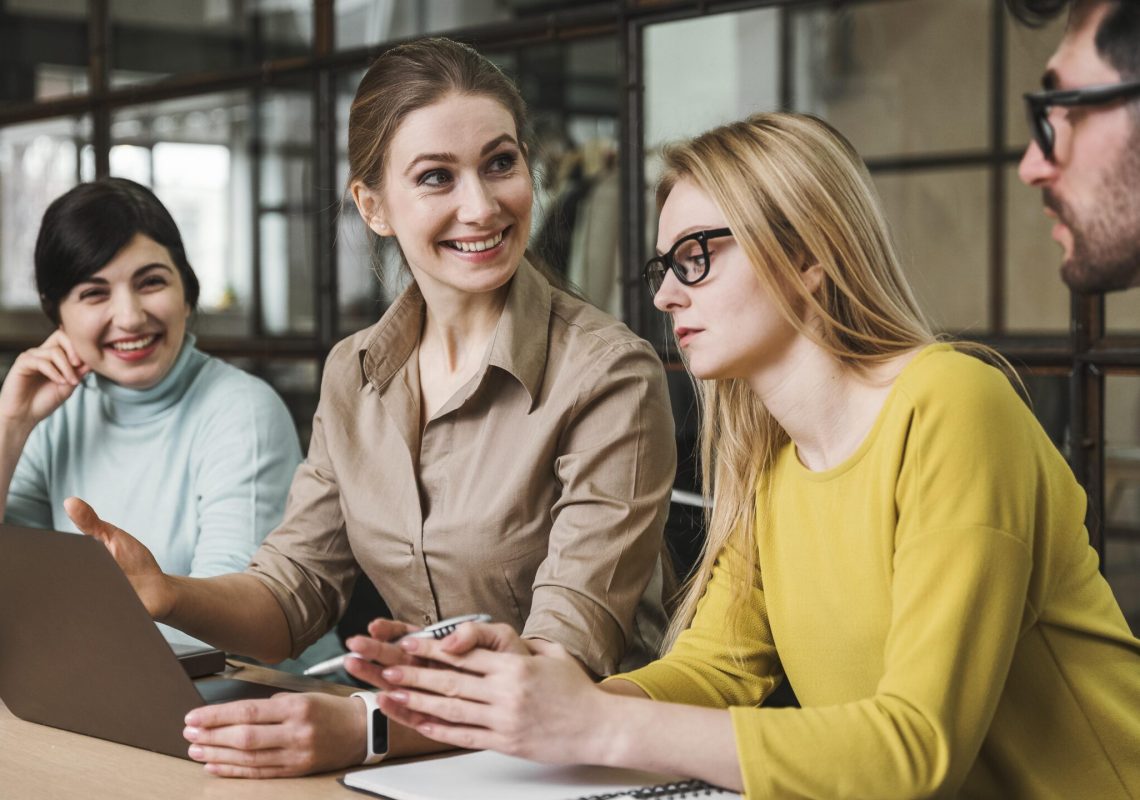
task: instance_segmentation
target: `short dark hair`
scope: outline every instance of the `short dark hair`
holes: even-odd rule
[[[182,278],[186,302],[191,311],[196,310],[200,289],[198,280],[187,259],[179,230],[168,210],[149,189],[133,181],[121,178],[105,178],[92,182],[80,184],[54,200],[43,216],[34,251],[35,280],[43,311],[54,323],[59,324],[59,304],[75,286],[98,272],[138,234],[144,235],[166,248]]]
[[[1017,19],[1033,27],[1039,26],[1067,10],[1074,14],[1085,13],[1100,2],[1106,2],[1113,7],[1103,20],[1095,36],[1095,42],[1099,56],[1121,74],[1122,79],[1140,79],[1140,0],[1006,0],[1007,7]]]

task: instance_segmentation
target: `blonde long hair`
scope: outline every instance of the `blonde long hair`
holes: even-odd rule
[[[847,139],[825,122],[807,114],[765,113],[727,124],[665,149],[663,176],[656,191],[659,210],[678,181],[691,180],[715,201],[752,266],[761,285],[791,325],[849,367],[862,372],[900,353],[934,342],[936,338],[904,277],[897,253],[867,169]],[[720,555],[729,545],[739,552],[745,573],[733,576],[732,627],[738,622],[756,564],[757,496],[767,490],[766,475],[788,437],[744,380],[730,379],[695,381],[700,407],[700,449],[703,493],[714,502],[706,517],[707,538],[699,566],[687,583],[665,639],[668,647],[690,623]],[[819,263],[824,277],[818,290],[810,292],[799,277],[803,266]],[[810,328],[805,322],[805,308],[814,319]]]

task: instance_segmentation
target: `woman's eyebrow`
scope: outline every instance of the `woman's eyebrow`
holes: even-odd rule
[[[170,265],[162,262],[153,262],[140,267],[132,274],[132,278],[137,278],[144,274],[156,269],[160,269],[172,273],[174,270]]]
[[[133,272],[131,278],[134,279],[145,273],[156,269],[160,269],[171,273],[175,270],[169,265],[162,262],[154,262],[141,266]],[[89,284],[102,285],[109,285],[110,282],[105,278],[95,275],[77,282],[76,286]]]
[[[409,163],[404,171],[404,175],[408,175],[419,162],[430,161],[448,163],[454,163],[459,160],[453,153],[447,152],[425,153],[416,155]],[[485,156],[505,142],[509,142],[517,146],[516,138],[505,132],[491,140],[481,148],[480,156]]]

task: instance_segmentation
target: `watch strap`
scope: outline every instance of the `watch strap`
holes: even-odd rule
[[[388,753],[388,720],[377,704],[375,692],[361,691],[353,693],[352,697],[361,699],[365,703],[366,711],[367,730],[366,737],[366,754],[364,759],[361,763],[365,765],[375,764],[382,760]]]

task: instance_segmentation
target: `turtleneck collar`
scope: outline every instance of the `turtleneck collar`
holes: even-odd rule
[[[208,358],[195,348],[196,338],[187,332],[178,356],[168,373],[154,386],[144,389],[127,388],[92,372],[85,381],[87,387],[101,392],[103,410],[109,419],[116,423],[129,425],[140,424],[158,417],[179,402]]]

